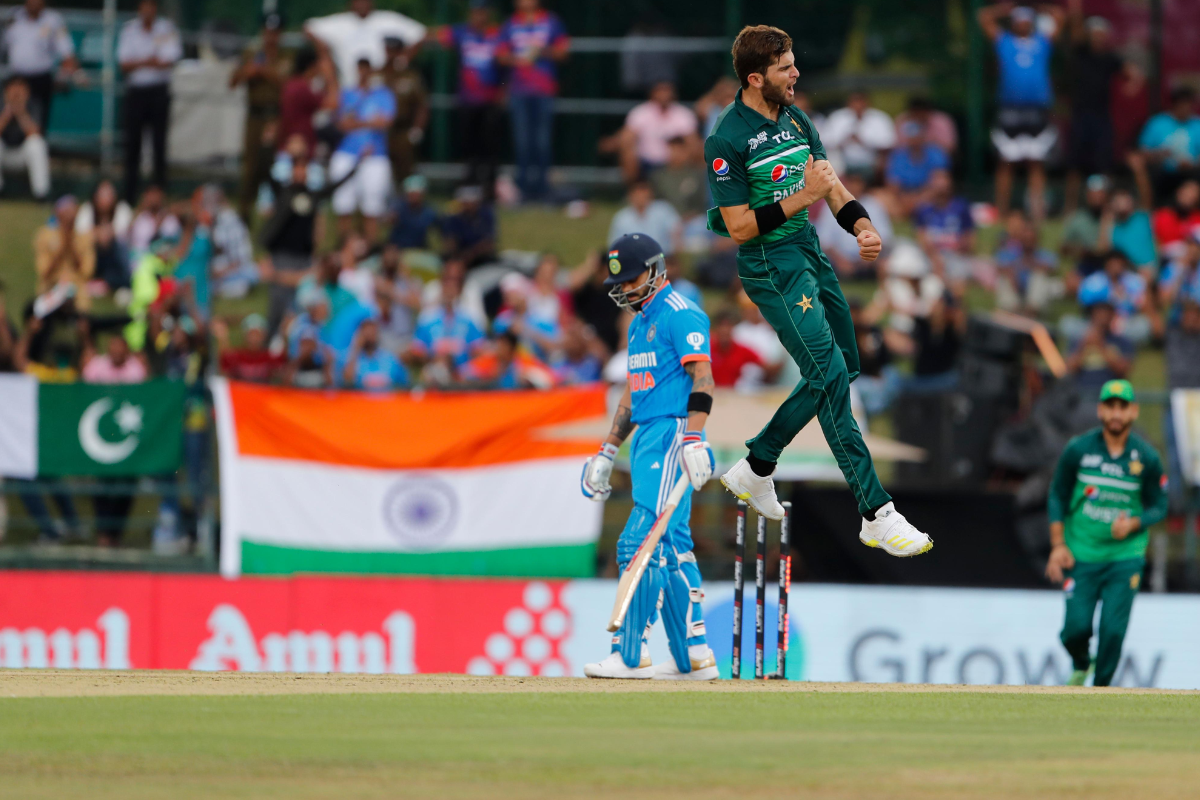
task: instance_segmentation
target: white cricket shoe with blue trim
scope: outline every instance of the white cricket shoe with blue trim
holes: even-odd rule
[[[909,557],[925,553],[932,549],[933,543],[928,535],[916,529],[903,515],[896,511],[893,502],[889,502],[876,512],[874,521],[869,521],[864,516],[859,538],[861,542],[870,547],[880,548],[891,555],[899,557]]]

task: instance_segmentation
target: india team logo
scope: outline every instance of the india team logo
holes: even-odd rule
[[[713,171],[718,175],[726,175],[729,170],[729,164],[725,159],[718,157],[713,160],[712,165]]]
[[[771,180],[775,183],[781,183],[787,180],[789,173],[788,167],[783,164],[778,164],[771,170]]]

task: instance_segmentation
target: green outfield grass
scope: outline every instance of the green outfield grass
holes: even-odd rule
[[[558,797],[761,797],[767,790],[776,796],[816,798],[1192,798],[1200,786],[1200,696],[863,692],[840,694],[801,692],[576,693],[551,691],[534,693],[112,697],[0,699],[0,796],[29,798],[374,797],[503,798]]]

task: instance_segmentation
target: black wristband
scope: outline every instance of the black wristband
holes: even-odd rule
[[[838,212],[836,216],[836,220],[841,227],[849,233],[854,234],[854,226],[857,221],[861,219],[865,219],[870,220],[869,214],[858,200],[851,200],[844,205]]]
[[[756,220],[759,235],[766,234],[787,222],[787,217],[778,201],[771,204],[753,209]]]
[[[694,411],[708,414],[711,412],[713,401],[712,395],[702,392],[693,392],[689,394],[687,409],[689,413]]]

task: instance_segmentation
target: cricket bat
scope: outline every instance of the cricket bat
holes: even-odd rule
[[[631,603],[632,597],[660,540],[669,526],[674,513],[689,485],[688,477],[684,471],[668,495],[666,504],[661,514],[639,547],[620,579],[612,612],[606,629],[611,632],[617,631],[622,624]]]

